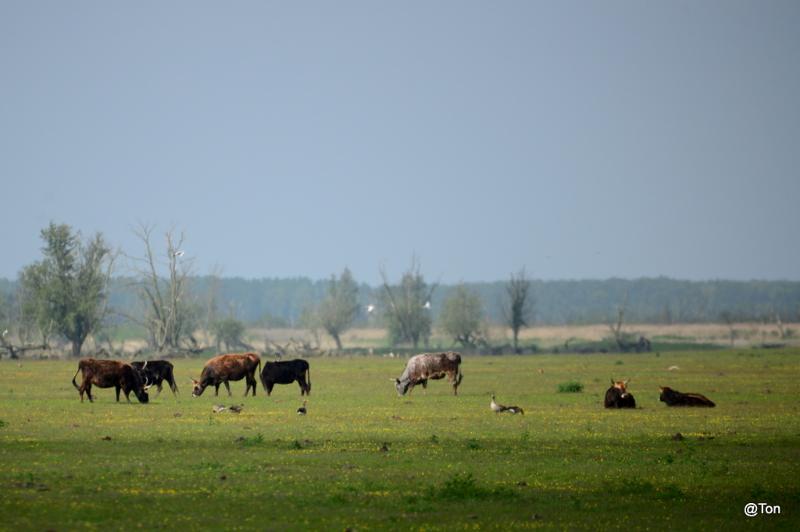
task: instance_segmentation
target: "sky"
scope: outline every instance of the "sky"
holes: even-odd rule
[[[396,279],[416,255],[426,277],[444,282],[503,280],[523,266],[533,278],[552,279],[664,276],[686,279],[800,279],[800,30],[800,1],[467,1],[93,1],[0,0],[0,277],[15,278],[24,266],[41,258],[40,230],[52,222],[68,224],[86,236],[99,232],[115,247],[134,257],[144,250],[133,231],[143,224],[154,226],[156,248],[164,248],[163,234],[170,229],[185,233],[184,249],[196,272],[251,278],[305,276],[320,280],[349,266],[357,280],[377,284],[381,268]]]

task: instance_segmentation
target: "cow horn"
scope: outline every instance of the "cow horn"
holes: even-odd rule
[[[148,361],[146,360],[143,365],[142,367],[143,371],[146,367]]]

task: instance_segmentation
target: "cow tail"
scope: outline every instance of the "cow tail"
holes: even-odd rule
[[[263,374],[260,370],[261,361],[259,360],[257,367],[259,372],[259,379],[261,380],[262,386],[265,392],[267,391],[267,386],[266,381]]]
[[[76,380],[77,375],[81,370],[80,364],[79,363],[78,369],[73,377],[72,382],[73,386],[78,390],[80,390],[80,387],[77,385]]]
[[[310,366],[306,369],[307,383],[307,394],[310,395],[311,385],[310,370]]]
[[[171,389],[173,393],[178,393],[178,387],[176,381],[174,377],[174,367],[169,367],[168,381]]]

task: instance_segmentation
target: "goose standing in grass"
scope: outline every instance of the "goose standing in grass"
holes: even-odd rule
[[[517,406],[507,406],[500,404],[496,402],[495,394],[492,394],[492,397],[490,405],[490,409],[497,414],[497,413],[508,412],[512,414],[516,414],[518,413],[524,415],[524,410]]]
[[[231,405],[229,408],[230,411],[237,414],[240,413],[243,409],[244,405],[242,404],[238,405]]]
[[[303,406],[297,409],[297,414],[300,415],[306,415],[307,413],[306,404],[307,406],[307,400],[304,400],[303,402]]]

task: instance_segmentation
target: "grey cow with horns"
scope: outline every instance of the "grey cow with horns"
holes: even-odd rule
[[[428,379],[438,380],[447,376],[453,387],[454,395],[457,395],[457,390],[463,378],[460,368],[461,358],[460,352],[442,352],[440,353],[425,353],[414,356],[407,363],[402,375],[394,380],[398,395],[404,395],[412,390],[414,386],[419,384],[426,388]]]

